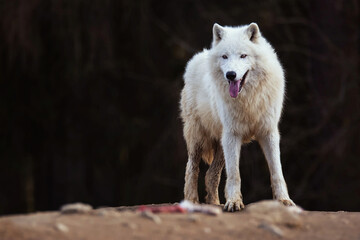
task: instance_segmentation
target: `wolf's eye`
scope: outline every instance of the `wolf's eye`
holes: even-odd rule
[[[222,55],[223,60],[224,59],[228,59],[228,56],[226,55]]]
[[[240,58],[246,58],[248,56],[246,54],[242,54],[241,53]]]

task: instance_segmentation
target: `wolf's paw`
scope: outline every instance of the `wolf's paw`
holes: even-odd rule
[[[239,211],[245,207],[241,199],[236,199],[238,200],[227,200],[227,201],[224,207],[224,211],[234,212],[235,211]]]
[[[296,204],[290,199],[278,199],[278,201],[280,201],[283,205],[288,206],[296,206]]]

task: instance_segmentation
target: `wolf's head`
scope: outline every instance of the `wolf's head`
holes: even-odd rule
[[[213,68],[216,73],[225,83],[228,82],[230,96],[235,99],[247,82],[247,77],[255,67],[259,48],[259,45],[263,43],[263,39],[256,23],[252,23],[249,25],[237,27],[223,27],[215,23],[213,27],[213,39],[211,51]]]

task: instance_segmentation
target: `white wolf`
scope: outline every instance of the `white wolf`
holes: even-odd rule
[[[283,69],[272,47],[262,36],[256,23],[251,23],[250,25],[235,27],[223,27],[217,24],[213,25],[213,38],[212,47],[197,54],[188,62],[184,76],[185,84],[181,94],[181,115],[184,125],[184,136],[187,144],[188,156],[188,162],[186,167],[184,192],[186,200],[199,202],[197,188],[199,165],[201,158],[210,165],[205,178],[207,195],[206,202],[212,204],[219,204],[218,187],[222,170],[225,164],[227,177],[225,191],[226,202],[224,209],[228,211],[235,211],[244,208],[240,186],[239,162],[241,145],[252,140],[257,140],[262,148],[270,170],[273,197],[286,205],[295,205],[289,197],[281,166],[280,157],[278,124],[282,109],[285,83]]]

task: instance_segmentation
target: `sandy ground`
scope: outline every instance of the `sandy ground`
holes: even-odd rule
[[[360,213],[350,212],[313,212],[307,211],[297,212],[271,201],[265,201],[248,205],[244,211],[233,213],[224,213],[214,216],[201,213],[173,213],[147,214],[137,211],[137,207],[104,208],[92,210],[79,210],[72,213],[58,212],[44,212],[32,214],[8,216],[0,217],[0,240],[60,240],[65,239],[78,240],[143,239],[253,239],[304,239],[308,240],[325,239],[360,239]]]

